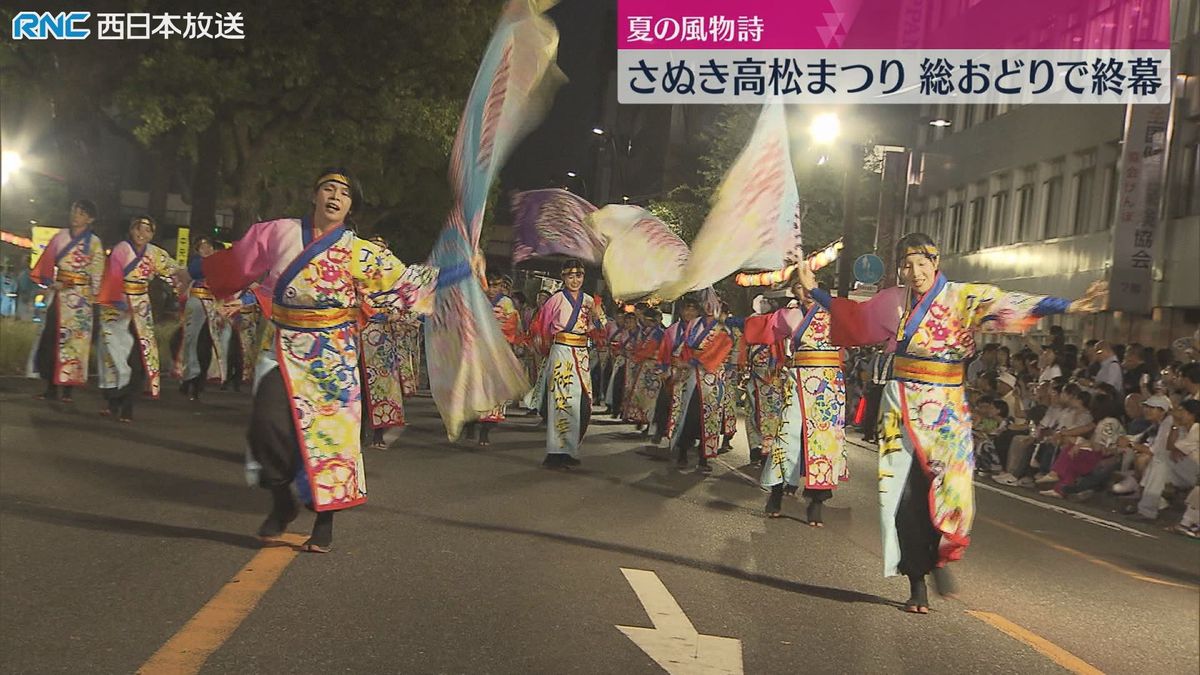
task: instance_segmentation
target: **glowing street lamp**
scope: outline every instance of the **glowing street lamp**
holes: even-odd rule
[[[19,171],[23,166],[23,160],[19,153],[12,151],[4,151],[0,157],[0,184],[7,184],[11,175]]]
[[[824,113],[814,118],[810,126],[809,130],[814,142],[820,145],[830,145],[837,139],[840,134],[840,121],[836,113]]]
[[[937,118],[929,121],[929,125],[938,128],[943,128],[951,126],[953,124],[950,120],[942,118]]]
[[[576,178],[578,174],[574,171],[566,171],[566,176],[570,178]]]
[[[593,127],[592,129],[592,133],[596,135],[603,136],[605,133],[604,129],[603,129],[599,127]]]

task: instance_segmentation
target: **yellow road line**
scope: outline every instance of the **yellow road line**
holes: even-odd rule
[[[988,523],[1043,544],[1058,551],[1063,552],[1124,575],[1136,580],[1165,586],[1195,590],[1200,590],[1200,586],[1175,582],[1145,575],[1141,573],[1095,557],[1077,550],[1052,541],[1048,539],[986,516],[981,516],[980,519]]]
[[[1103,675],[1103,672],[1062,648],[1001,616],[993,613],[974,610],[966,610],[968,614],[977,618],[991,625],[1002,632],[1028,645],[1049,658],[1059,665],[1072,672],[1081,675]]]
[[[283,540],[287,545],[270,546],[261,550],[169,640],[139,668],[138,673],[147,675],[166,674],[178,675],[198,672],[210,655],[224,643],[250,613],[296,555],[306,537],[288,533]]]

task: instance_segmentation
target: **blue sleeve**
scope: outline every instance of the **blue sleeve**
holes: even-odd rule
[[[1035,317],[1040,317],[1064,313],[1068,311],[1072,301],[1068,299],[1056,297],[1046,297],[1037,303],[1030,313]]]
[[[194,280],[201,280],[205,278],[202,266],[202,258],[195,256],[189,262],[187,266],[187,270],[190,277]]]
[[[741,317],[728,317],[725,321],[726,327],[730,328],[734,328],[744,330],[745,326],[745,318]]]
[[[813,299],[819,303],[823,308],[827,310],[831,309],[832,301],[832,296],[825,290],[819,287],[811,290],[810,295]]]

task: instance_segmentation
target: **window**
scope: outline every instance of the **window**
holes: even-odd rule
[[[1075,201],[1073,211],[1073,227],[1072,234],[1083,234],[1093,230],[1092,220],[1094,195],[1095,168],[1087,168],[1080,171],[1075,175],[1074,182]]]
[[[963,221],[963,203],[956,203],[950,207],[949,223],[948,224],[947,248],[949,252],[958,252],[960,249],[960,243]]]
[[[1108,164],[1104,170],[1104,191],[1102,197],[1100,218],[1096,222],[1096,232],[1111,229],[1115,224],[1116,203],[1118,184],[1117,180],[1118,176],[1116,164]]]
[[[1013,240],[1018,243],[1027,241],[1032,235],[1034,196],[1034,185],[1027,183],[1018,188],[1016,194],[1016,226]]]
[[[971,201],[970,208],[970,224],[967,241],[967,251],[972,252],[981,250],[983,242],[983,230],[985,218],[986,200],[984,197],[979,197]]]
[[[945,246],[944,235],[944,221],[945,213],[943,209],[939,208],[932,211],[929,215],[929,229],[927,232],[940,248]]]
[[[1062,187],[1062,176],[1054,176],[1043,183],[1044,204],[1043,217],[1043,238],[1051,238],[1057,236],[1060,232],[1059,215],[1060,211]]]
[[[988,236],[984,237],[984,246],[1002,245],[1010,243],[1008,232],[1008,203],[1009,195],[1007,191],[997,192],[992,197],[992,210]]]

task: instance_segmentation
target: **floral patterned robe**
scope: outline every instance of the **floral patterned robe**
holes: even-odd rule
[[[99,292],[106,265],[106,260],[101,240],[89,228],[72,238],[69,229],[63,229],[53,236],[31,272],[31,279],[36,283],[47,286],[57,282],[63,287],[47,292],[46,305],[54,308],[54,313],[46,316],[40,328],[55,331],[52,383],[56,385],[79,386],[87,382],[94,314],[93,302]],[[42,338],[39,331],[30,356],[30,375],[37,376],[37,364],[32,362]]]
[[[132,373],[128,360],[131,350],[137,348],[146,376],[146,392],[153,398],[158,398],[161,390],[160,359],[149,292],[150,281],[156,276],[172,283],[172,276],[180,267],[173,257],[164,250],[152,244],[148,244],[138,252],[130,241],[123,241],[112,248],[99,296],[99,303],[103,305],[101,316],[100,387],[104,389],[120,389],[129,383]]]

